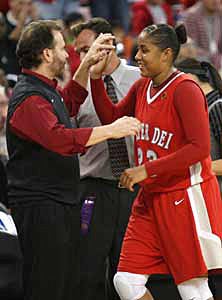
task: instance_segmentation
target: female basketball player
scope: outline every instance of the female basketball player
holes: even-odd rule
[[[218,185],[215,177],[211,170],[209,126],[206,99],[198,85],[187,75],[175,69],[173,65],[180,49],[180,44],[186,41],[185,27],[181,25],[175,29],[164,24],[150,26],[144,29],[139,36],[136,58],[141,71],[142,78],[133,85],[128,94],[121,102],[115,105],[108,98],[98,71],[92,71],[92,90],[95,106],[102,123],[106,124],[124,115],[134,116],[142,122],[142,129],[135,139],[135,145],[136,167],[125,170],[120,179],[120,185],[132,191],[134,184],[139,182],[141,186],[139,194],[135,201],[123,244],[117,273],[114,278],[114,283],[121,300],[147,300],[151,297],[145,285],[150,274],[158,274],[171,273],[178,287],[179,292],[183,300],[203,300],[212,299],[207,277],[208,269],[222,268],[222,250],[221,246],[222,228],[222,213],[220,195]]]

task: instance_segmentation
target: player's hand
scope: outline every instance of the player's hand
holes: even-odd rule
[[[125,116],[123,117],[118,119],[109,125],[111,134],[110,138],[116,139],[128,136],[133,136],[139,133],[141,126],[141,122],[137,119],[133,117],[129,117]]]
[[[104,34],[100,34],[96,39],[91,46],[89,50],[83,59],[82,63],[80,64],[84,64],[88,69],[99,62],[106,58],[109,54],[111,50],[112,51],[116,48],[114,47],[112,42],[115,38],[112,34],[108,33]]]
[[[142,181],[146,179],[147,178],[147,174],[146,169],[144,165],[143,165],[127,169],[121,174],[119,182],[120,187],[124,187],[128,189],[133,192],[134,190],[133,186],[137,183]]]
[[[90,69],[90,77],[93,79],[97,79],[101,78],[104,73],[104,71],[107,65],[109,65],[110,60],[114,50],[112,51],[111,51],[102,59],[97,63],[93,65]]]

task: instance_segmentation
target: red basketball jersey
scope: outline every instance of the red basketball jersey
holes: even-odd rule
[[[137,95],[135,111],[135,117],[139,119],[142,123],[142,129],[135,139],[135,147],[136,165],[140,165],[143,164],[149,160],[155,160],[166,156],[176,151],[188,143],[179,117],[174,105],[174,93],[176,88],[182,81],[187,80],[191,81],[196,84],[189,76],[181,72],[176,72],[174,76],[151,98],[151,89],[152,81],[149,79],[141,79],[141,84],[138,90]],[[169,173],[159,177],[150,178],[141,183],[148,192],[164,192],[187,188],[188,187],[202,182],[207,180],[213,176],[211,169],[211,161],[210,156],[201,161],[197,161],[194,165],[191,165],[183,171],[176,174]],[[208,112],[206,107],[206,117],[208,120]],[[183,163],[183,157],[181,157],[181,167]],[[189,97],[189,91],[187,91],[187,97]]]

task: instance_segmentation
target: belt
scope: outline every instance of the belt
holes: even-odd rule
[[[112,180],[96,177],[84,177],[86,178],[82,178],[81,181],[88,180],[92,182],[94,181],[95,182],[109,185],[116,188],[121,189],[125,187],[121,187],[118,180]]]
[[[82,181],[87,180],[92,182],[93,184],[93,181],[96,182],[109,185],[118,189],[126,189],[125,187],[121,186],[119,180],[112,180],[96,177],[85,177],[80,180]],[[137,184],[135,184],[134,187],[135,190],[139,189],[139,185]]]

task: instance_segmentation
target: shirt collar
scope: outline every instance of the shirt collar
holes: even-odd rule
[[[125,68],[124,69],[124,64],[126,64],[124,60],[120,59],[120,63],[119,65],[112,74],[110,74],[112,78],[116,85],[119,85],[123,76],[124,76]]]
[[[54,88],[58,87],[57,86],[57,80],[55,79],[52,80],[43,75],[33,71],[29,69],[23,68],[22,71],[22,73],[34,76],[43,81],[50,86]]]

